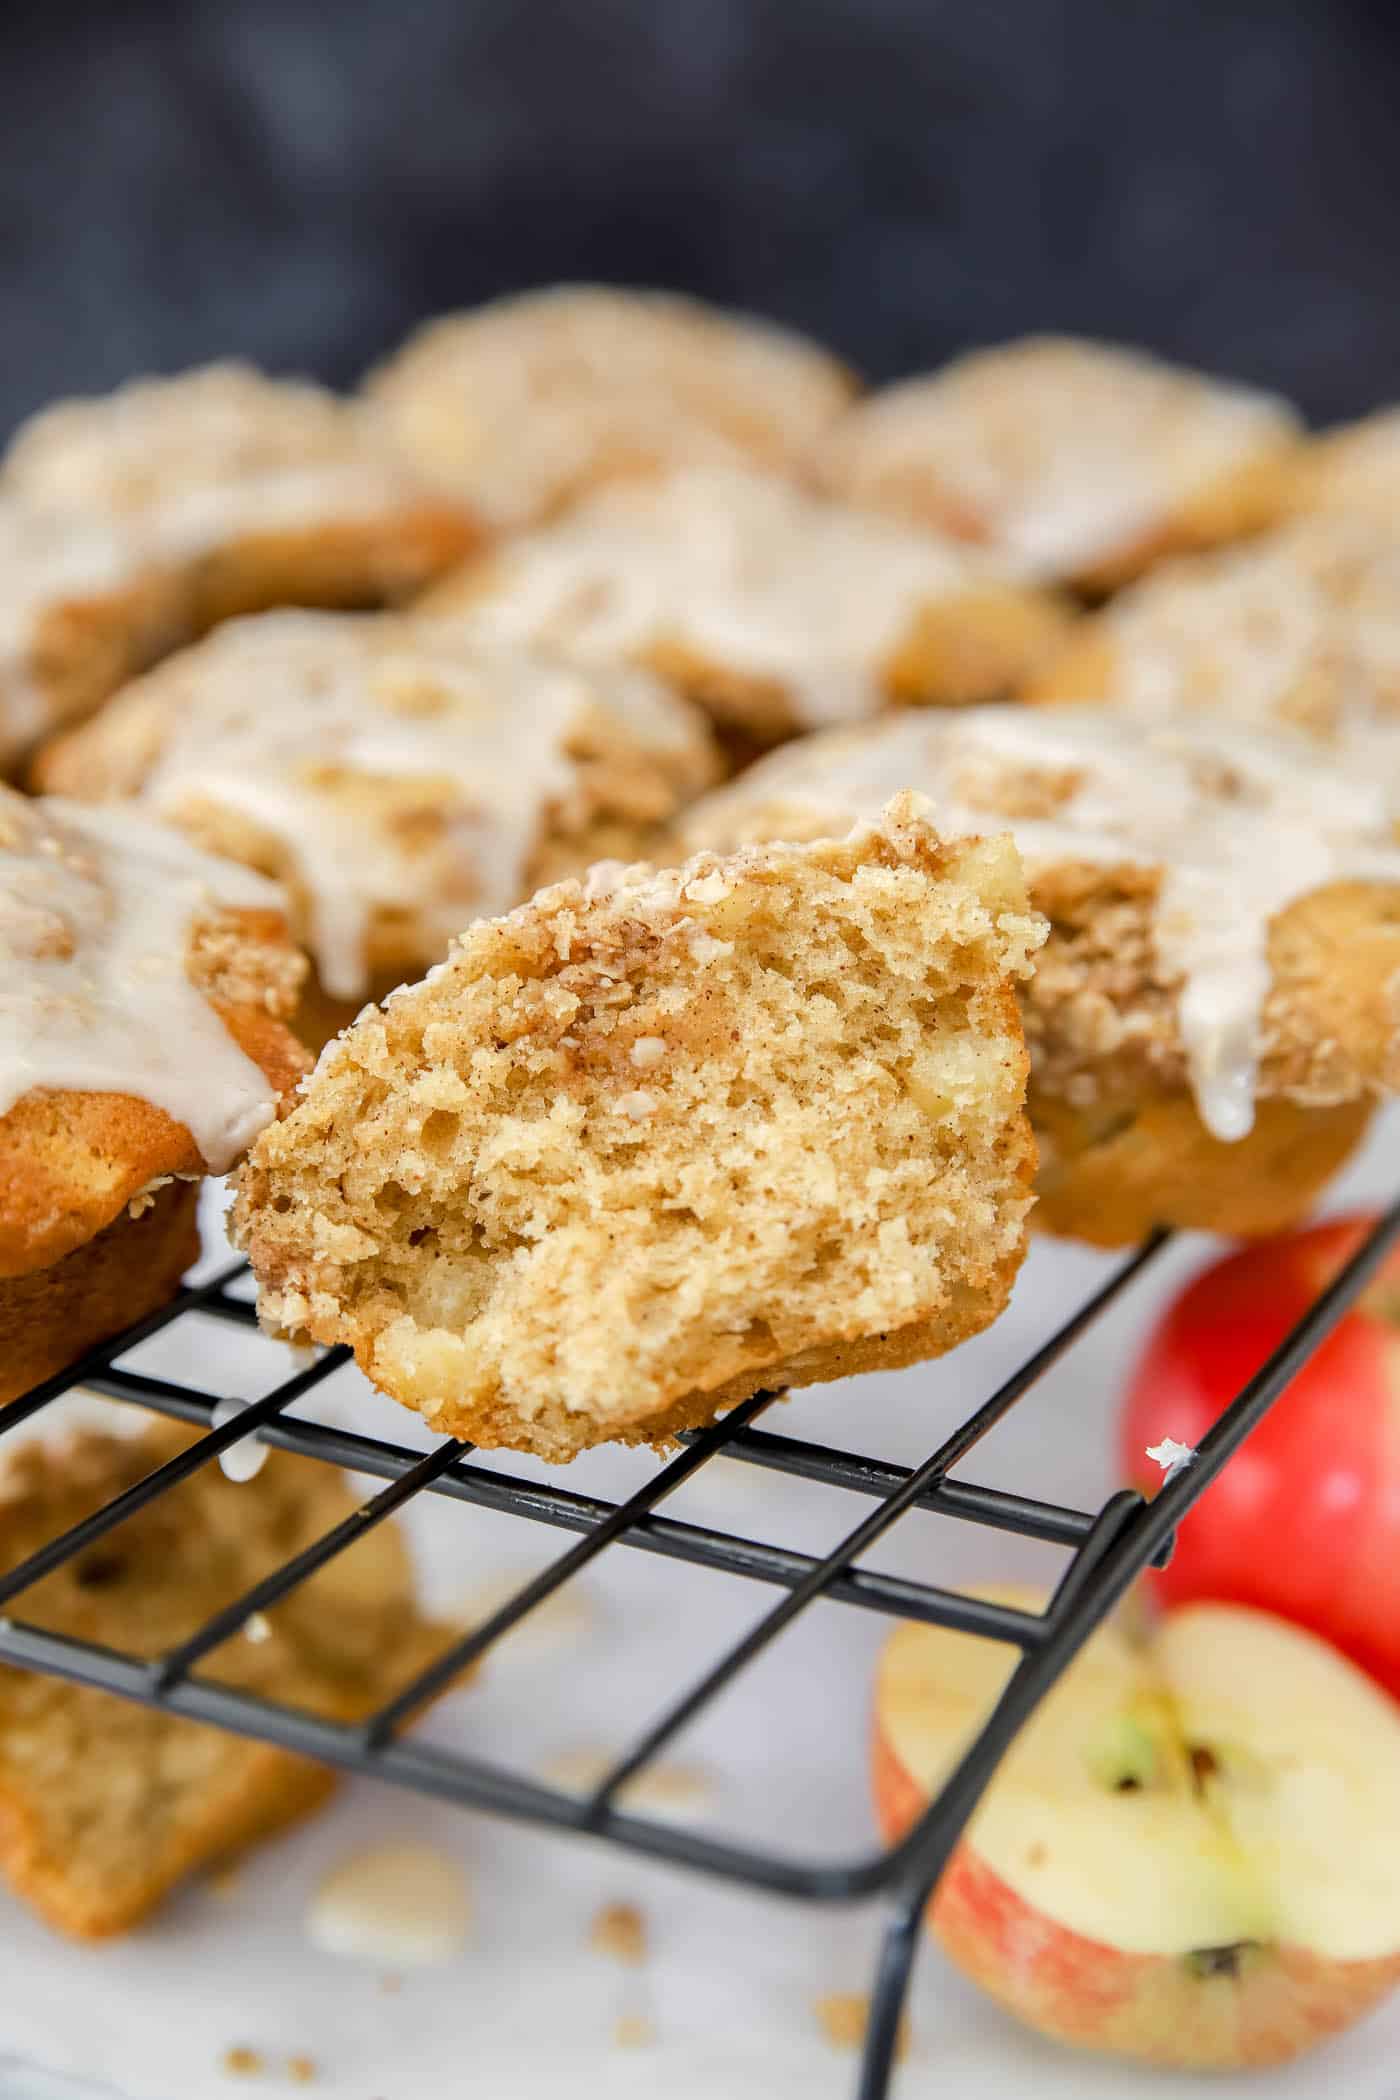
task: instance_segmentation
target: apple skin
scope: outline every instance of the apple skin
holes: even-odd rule
[[[1062,2044],[1176,2068],[1224,2071],[1286,2063],[1358,2021],[1400,1986],[1400,1953],[1343,1959],[1276,1942],[1183,1954],[1133,1953],[1077,1931],[1035,1907],[978,1854],[974,1837],[965,1835],[955,1846],[928,1906],[927,1925],[957,1969],[1023,2023]],[[887,1843],[896,1843],[927,1808],[927,1790],[898,1754],[877,1693],[871,1736],[871,1787],[878,1823]],[[999,1590],[996,1594],[1033,1608],[1041,1599]],[[1400,1933],[1400,1892],[1396,1888],[1397,1937]]]
[[[1252,1966],[1246,1990],[1232,1974],[1201,1978],[1180,1959],[1127,1953],[1072,1931],[1037,1912],[988,1866],[965,1838],[955,1848],[929,1906],[928,1925],[957,1970],[1036,2032],[1071,2046],[1176,2068],[1213,2069],[1260,2067],[1289,2061],[1360,2019],[1400,1985],[1400,1956],[1344,1963],[1327,1962],[1298,1949],[1276,1948],[1243,1959]],[[928,1803],[885,1739],[877,1718],[872,1741],[872,1781],[877,1817],[886,1842],[894,1843],[916,1820]]]
[[[1316,1632],[1400,1699],[1400,1253],[1397,1247],[1359,1302],[1309,1360],[1278,1402],[1182,1522],[1172,1563],[1148,1577],[1151,1596],[1163,1609],[1202,1599],[1238,1603],[1279,1615]],[[1209,1267],[1185,1288],[1158,1323],[1130,1385],[1121,1431],[1121,1459],[1128,1479],[1149,1495],[1161,1485],[1162,1473],[1144,1454],[1166,1435],[1193,1446],[1337,1271],[1375,1220],[1353,1216],[1243,1250]]]

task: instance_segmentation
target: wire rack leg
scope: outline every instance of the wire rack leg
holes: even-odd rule
[[[914,1896],[902,1898],[884,1932],[870,2007],[855,2100],[887,2100],[914,1956],[919,1944],[921,1922],[933,1885],[932,1879],[921,1886]]]

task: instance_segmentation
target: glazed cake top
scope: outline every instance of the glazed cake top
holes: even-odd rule
[[[275,1092],[261,1068],[240,1049],[207,999],[190,980],[188,965],[193,935],[200,924],[231,910],[281,911],[281,893],[265,879],[202,852],[134,810],[90,808],[50,798],[35,801],[0,788],[0,1116],[34,1089],[132,1095],[164,1110],[190,1132],[208,1168],[222,1173],[275,1114]]]
[[[929,796],[935,824],[947,835],[1010,830],[1033,880],[1045,869],[1082,863],[1143,868],[1161,875],[1152,921],[1158,962],[1166,982],[1177,984],[1177,1020],[1202,1121],[1218,1138],[1242,1138],[1253,1125],[1261,1012],[1271,983],[1266,944],[1270,922],[1290,902],[1337,880],[1360,879],[1400,885],[1400,811],[1392,788],[1371,769],[1329,762],[1311,743],[1278,730],[1266,736],[1189,717],[1147,722],[1100,709],[991,707],[893,716],[870,726],[811,737],[770,755],[728,787],[698,803],[683,826],[690,843],[726,847],[747,839],[838,835],[874,814],[903,787]]]
[[[950,527],[1035,576],[1058,576],[1091,568],[1158,530],[1170,514],[1211,482],[1266,451],[1289,444],[1301,425],[1293,410],[1279,398],[1119,347],[1068,338],[1037,337],[969,354],[931,375],[895,384],[858,403],[831,433],[819,456],[827,485],[851,500],[925,516],[942,507]]]
[[[484,567],[471,567],[436,590],[427,609],[495,642],[541,641],[602,659],[633,658],[658,643],[677,642],[718,669],[780,682],[802,724],[811,727],[870,715],[882,704],[879,670],[909,632],[922,606],[1005,577],[999,566],[956,542],[807,494],[779,476],[746,469],[697,469],[604,488],[553,525],[510,542]]]

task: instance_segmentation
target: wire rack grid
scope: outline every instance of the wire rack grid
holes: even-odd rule
[[[158,1707],[452,1803],[595,1838],[643,1855],[792,1898],[831,1903],[881,1897],[887,1907],[856,2100],[885,2100],[922,1912],[955,1843],[1017,1729],[1142,1569],[1169,1556],[1176,1525],[1359,1294],[1400,1236],[1399,1199],[1204,1437],[1194,1460],[1149,1502],[1131,1490],[1113,1494],[1096,1512],[1074,1509],[950,1476],[982,1439],[1160,1255],[1166,1234],[1146,1241],[914,1469],[755,1427],[776,1394],[760,1393],[696,1433],[631,1496],[616,1503],[471,1463],[472,1446],[448,1440],[427,1453],[287,1413],[347,1359],[346,1350],[328,1350],[225,1420],[216,1417],[220,1395],[123,1366],[134,1347],[194,1312],[246,1327],[256,1320],[237,1263],[0,1411],[0,1437],[16,1431],[76,1385],[198,1426],[206,1432],[170,1461],[0,1576],[0,1660]],[[1013,1646],[1020,1657],[979,1735],[917,1823],[896,1843],[872,1855],[835,1863],[786,1855],[630,1812],[621,1801],[628,1783],[801,1613],[818,1600],[962,1630]],[[533,1609],[613,1544],[742,1577],[784,1592],[749,1631],[681,1692],[586,1795],[573,1794],[508,1765],[410,1739],[405,1724]],[[574,1543],[362,1723],[341,1723],[258,1697],[198,1671],[199,1662],[259,1613],[420,1493],[442,1497],[579,1534]],[[386,1482],[370,1500],[155,1661],[44,1630],[23,1619],[25,1589],[246,1437]],[[1045,1611],[1022,1610],[863,1567],[862,1556],[900,1517],[913,1510],[1036,1538],[1071,1550]],[[823,1557],[660,1515],[660,1504],[718,1454],[847,1492],[872,1506]]]

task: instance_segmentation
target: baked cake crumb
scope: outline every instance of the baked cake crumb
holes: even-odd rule
[[[1001,1309],[1022,1256],[1034,1152],[1023,1110],[1026,1063],[1013,987],[1045,931],[1027,907],[1019,860],[1005,839],[940,842],[908,796],[845,841],[701,854],[678,871],[603,865],[467,932],[444,964],[365,1015],[329,1048],[286,1118],[265,1132],[241,1180],[233,1226],[259,1277],[263,1318],[273,1329],[351,1344],[370,1379],[444,1432],[562,1460],[600,1440],[660,1443],[763,1387],[802,1384],[934,1356],[985,1326]],[[670,1052],[638,1090],[632,1044],[657,1036]]]
[[[314,2082],[318,2075],[318,2067],[316,2061],[308,2055],[299,2054],[288,2057],[287,2068],[290,2079],[295,2083],[306,2084]]]

